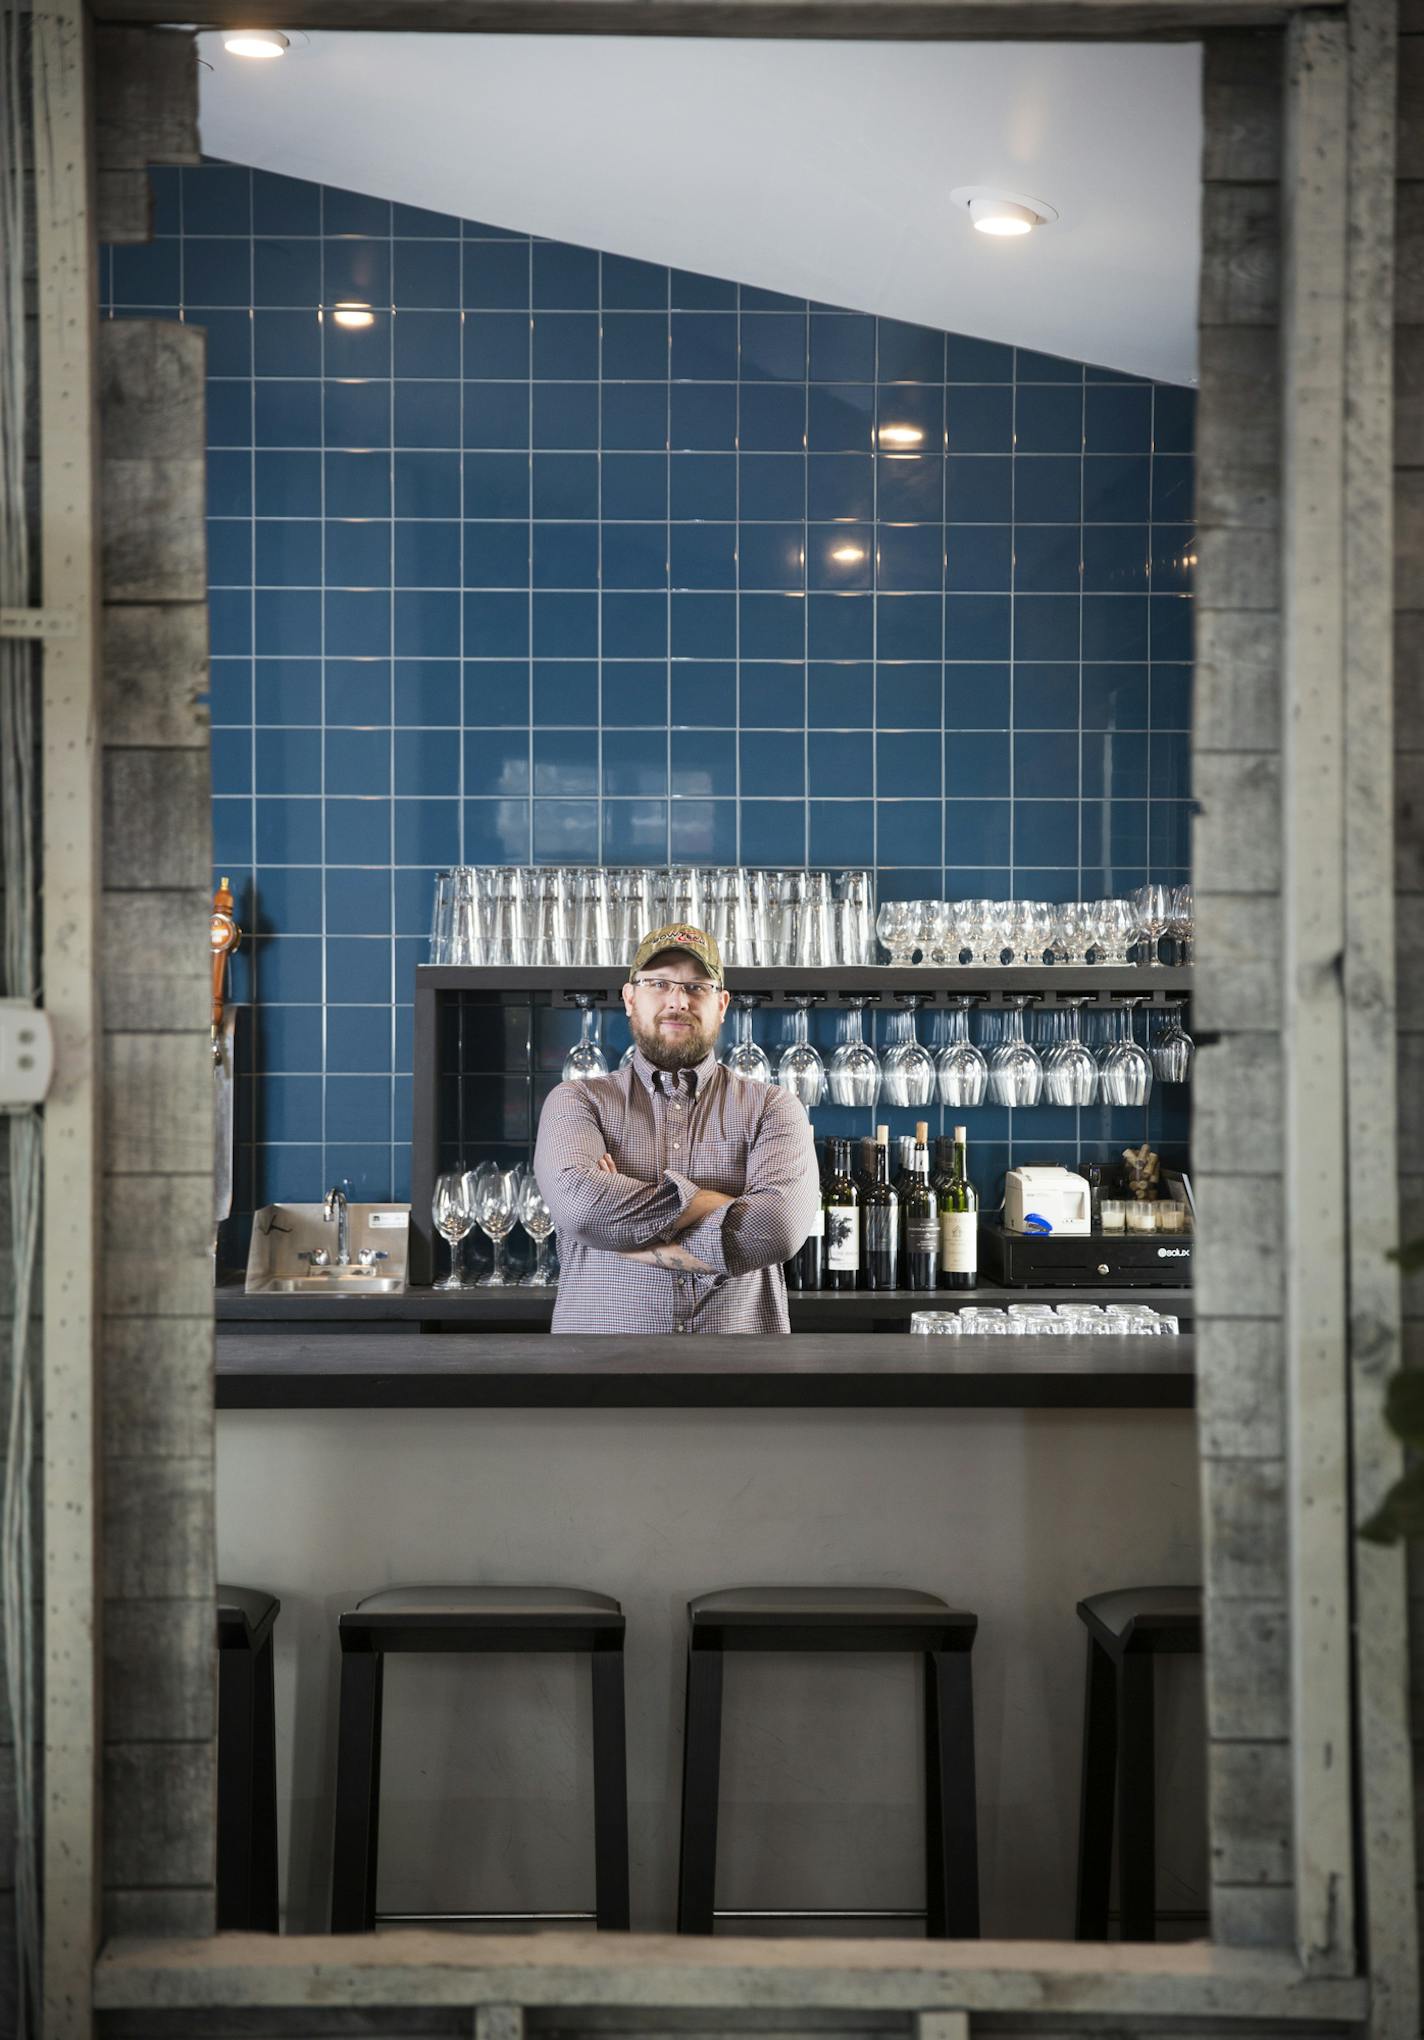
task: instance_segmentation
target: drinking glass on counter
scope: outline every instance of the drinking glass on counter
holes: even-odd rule
[[[492,1162],[485,1162],[476,1173],[474,1203],[474,1219],[493,1246],[494,1258],[491,1272],[480,1278],[477,1286],[512,1286],[514,1282],[507,1269],[505,1243],[517,1219],[522,1183],[519,1171],[503,1168]]]
[[[439,1290],[458,1290],[468,1286],[464,1278],[462,1246],[476,1223],[475,1197],[476,1187],[474,1175],[463,1170],[441,1172],[435,1181],[432,1199],[432,1218],[437,1231],[451,1249],[451,1269],[449,1274],[433,1286]]]
[[[1144,952],[1144,960],[1150,967],[1160,964],[1159,941],[1172,922],[1171,891],[1163,886],[1149,884],[1134,890],[1131,899],[1136,918],[1136,937]]]
[[[554,1230],[552,1216],[540,1190],[531,1168],[524,1175],[517,1200],[517,1219],[535,1245],[536,1257],[534,1269],[522,1279],[522,1286],[543,1287],[557,1285],[557,1276],[551,1265],[551,1242]]]
[[[1122,1235],[1126,1229],[1126,1204],[1124,1200],[1102,1199],[1100,1205],[1100,1221],[1103,1234]]]

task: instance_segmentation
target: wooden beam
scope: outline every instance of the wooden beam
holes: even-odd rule
[[[74,635],[46,641],[43,662],[43,981],[46,1008],[56,1036],[56,1076],[44,1114],[43,1433],[44,1610],[43,2027],[48,2040],[81,2040],[92,2032],[91,1971],[99,1936],[101,1614],[97,1586],[99,1451],[97,1367],[100,1157],[96,921],[99,880],[99,582],[94,188],[86,16],[80,0],[34,0],[33,24],[35,176],[38,244],[40,522],[44,606],[73,616]]]
[[[1098,38],[1117,40],[1138,36],[1192,37],[1208,30],[1282,25],[1299,8],[1325,7],[1331,0],[294,0],[220,0],[204,14],[206,26],[267,25],[314,30],[374,30],[410,32],[879,40]],[[105,21],[157,23],[172,20],[163,0],[101,0]]]
[[[1204,2024],[1213,2018],[1304,2023],[1316,2040],[1322,2029],[1364,2019],[1367,1989],[1358,1979],[1318,1980],[1305,1977],[1289,1952],[1189,1944],[828,1940],[690,1939],[668,1934],[473,1936],[395,1928],[377,1935],[331,1937],[222,1934],[211,1940],[114,1940],[104,1947],[95,1971],[96,2007],[105,2012],[203,2008],[460,2006],[673,2009],[894,2012],[1028,2012],[1072,2023],[1076,2016],[1130,2022],[1161,2016]]]
[[[1348,1222],[1343,969],[1344,946],[1345,718],[1343,622],[1345,332],[1348,61],[1344,21],[1299,18],[1288,31],[1283,176],[1282,762],[1285,1140],[1285,1316],[1295,1911],[1298,1954],[1309,1974],[1346,1975],[1355,1966],[1345,1276]]]

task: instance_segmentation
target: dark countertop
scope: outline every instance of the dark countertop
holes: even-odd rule
[[[412,1339],[405,1330],[375,1329],[345,1340],[315,1325],[309,1332],[290,1323],[248,1333],[229,1326],[218,1337],[216,1396],[218,1409],[343,1408],[1157,1408],[1190,1409],[1194,1401],[1194,1340],[1190,1337],[922,1337],[909,1334],[610,1338],[481,1332]]]
[[[246,1295],[236,1277],[215,1290],[215,1314],[219,1325],[255,1330],[269,1325],[289,1328],[340,1325],[352,1330],[402,1326],[411,1331],[544,1331],[551,1318],[556,1291],[515,1286],[452,1293],[429,1289],[348,1297]],[[1187,1288],[1006,1288],[982,1280],[973,1292],[788,1292],[792,1333],[836,1334],[900,1328],[907,1332],[911,1311],[1014,1303],[1103,1302],[1146,1303],[1187,1323],[1192,1315],[1192,1291]]]

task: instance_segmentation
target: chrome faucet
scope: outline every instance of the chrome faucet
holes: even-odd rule
[[[330,1223],[334,1215],[337,1222],[337,1250],[334,1265],[343,1267],[350,1265],[350,1234],[348,1200],[343,1190],[338,1186],[330,1189],[326,1195],[323,1208],[325,1222]]]

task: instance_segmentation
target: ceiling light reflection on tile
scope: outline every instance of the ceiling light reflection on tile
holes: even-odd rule
[[[923,429],[917,426],[901,424],[890,424],[879,427],[878,437],[882,446],[905,447],[916,447],[923,443],[925,436]]]
[[[352,301],[338,303],[333,307],[332,316],[334,323],[344,328],[359,329],[370,327],[374,321],[374,312],[368,304]]]

